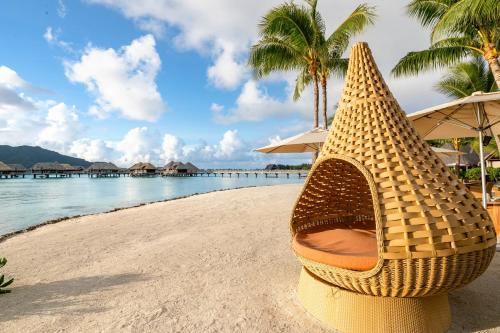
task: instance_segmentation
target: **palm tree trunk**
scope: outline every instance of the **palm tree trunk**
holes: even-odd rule
[[[311,69],[311,74],[313,78],[314,96],[314,110],[313,123],[313,127],[316,128],[319,126],[319,88],[317,74],[315,67],[312,71]],[[319,154],[319,151],[317,151],[313,154],[312,163],[317,159],[317,158]]]
[[[499,56],[494,44],[490,44],[483,50],[485,50],[484,57],[488,63],[498,88],[500,89],[500,65],[498,61]]]
[[[314,93],[314,110],[313,123],[313,127],[316,128],[319,126],[319,89],[318,80],[316,75],[313,76],[314,83],[313,81]]]
[[[328,129],[327,110],[327,81],[325,76],[322,76],[321,79],[322,92],[323,114],[323,126],[326,131]]]

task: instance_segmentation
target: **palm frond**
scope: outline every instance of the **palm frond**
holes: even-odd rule
[[[313,81],[313,77],[310,75],[308,71],[304,69],[298,75],[296,79],[296,82],[293,96],[293,100],[296,101],[300,98],[302,93],[309,84]]]
[[[454,3],[458,2],[458,0],[413,0],[407,7],[407,11],[409,15],[417,18],[424,27],[432,26],[441,19],[441,18],[448,10]]]
[[[261,36],[268,36],[285,37],[289,39],[289,42],[294,44],[297,48],[302,49],[310,48],[314,41],[314,27],[310,18],[309,12],[306,7],[296,5],[291,3],[287,3],[276,7],[266,14],[259,25]]]
[[[485,29],[487,31],[494,27],[497,27],[500,20],[500,1],[496,0],[461,0],[452,5],[436,23],[431,34],[431,40],[435,41],[445,36],[452,34],[469,33],[471,29],[480,30]]]
[[[294,70],[305,65],[305,60],[299,50],[295,49],[293,45],[282,39],[270,36],[272,37],[265,37],[252,47],[249,56],[248,65],[254,70],[254,74],[259,78],[267,75],[274,71],[279,71]]]
[[[458,64],[450,68],[448,72],[435,86],[438,91],[450,97],[459,98],[468,96],[477,91],[489,92],[496,91],[496,87],[494,78],[487,64],[482,57],[477,57],[469,61]]]
[[[349,60],[348,58],[330,57],[328,60],[327,65],[329,72],[329,74],[341,79],[344,78],[347,72]]]
[[[397,77],[405,75],[414,75],[426,70],[440,68],[452,65],[470,55],[472,51],[463,46],[452,46],[446,47],[435,48],[409,53],[401,59],[391,71],[392,74]]]
[[[327,38],[326,42],[328,49],[334,48],[342,52],[346,49],[351,38],[355,35],[363,31],[368,25],[373,24],[376,17],[375,7],[365,4],[361,4],[347,17],[331,35]]]

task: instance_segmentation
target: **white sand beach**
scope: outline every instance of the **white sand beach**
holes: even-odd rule
[[[302,309],[296,298],[295,289],[301,267],[291,251],[288,221],[292,206],[301,185],[280,185],[216,192],[109,213],[77,218],[46,226],[8,239],[0,244],[0,254],[10,260],[2,271],[15,277],[12,293],[0,296],[0,332],[330,332]],[[498,253],[486,273],[470,285],[453,293],[450,297],[453,315],[452,332],[500,332],[500,257]]]

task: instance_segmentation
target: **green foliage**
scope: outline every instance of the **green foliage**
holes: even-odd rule
[[[399,61],[392,71],[395,76],[414,75],[426,70],[445,67],[455,64],[471,56],[487,56],[487,49],[500,46],[500,0],[412,0],[406,9],[409,15],[417,18],[423,26],[431,29],[431,44],[428,49],[409,53]]]
[[[464,174],[464,178],[468,180],[480,180],[481,175],[481,171],[480,167],[477,167],[466,170]],[[494,181],[498,179],[500,179],[500,168],[488,167],[486,171],[487,171],[487,175],[489,176],[490,181]]]
[[[471,168],[466,171],[464,177],[466,179],[471,181],[474,180],[480,180],[481,174],[481,169],[478,167],[474,167],[476,168]]]
[[[500,179],[500,168],[488,167],[487,169],[487,173],[490,179],[490,181],[495,181],[498,179]]]
[[[484,147],[485,156],[486,155],[492,153],[493,153],[493,156],[498,157],[498,150],[496,142],[494,138],[492,138],[487,146]],[[471,146],[474,151],[479,155],[479,140],[480,139],[476,138],[475,139],[471,141]]]
[[[294,71],[298,73],[294,94],[294,100],[298,99],[305,88],[311,83],[315,85],[315,97],[314,112],[317,120],[318,110],[318,83],[319,79],[326,90],[326,80],[332,75],[343,77],[347,69],[348,60],[343,58],[342,55],[349,44],[350,39],[355,35],[363,31],[366,26],[372,23],[375,17],[374,8],[364,4],[360,5],[327,38],[325,35],[326,25],[320,13],[316,9],[318,0],[306,0],[307,6],[299,5],[292,2],[279,5],[270,10],[262,19],[259,25],[260,38],[256,44],[251,47],[248,63],[257,78],[265,77],[273,72],[286,71]],[[324,112],[326,115],[326,100],[325,98]]]
[[[13,278],[6,280],[4,275],[0,275],[0,294],[10,293],[10,290],[6,289],[3,288],[5,288],[11,284],[14,280]],[[7,261],[7,259],[5,258],[0,258],[0,268],[6,265]]]
[[[476,57],[470,61],[457,64],[450,68],[447,74],[446,73],[435,86],[438,91],[450,97],[459,98],[466,97],[477,91],[490,92],[496,91],[498,90],[493,76],[486,62],[480,57]]]

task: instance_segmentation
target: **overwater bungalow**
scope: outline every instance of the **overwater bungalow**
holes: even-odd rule
[[[24,177],[28,169],[21,164],[8,164],[8,166],[12,169],[11,174],[12,177]]]
[[[121,173],[119,168],[114,164],[109,162],[95,162],[85,170],[88,172],[89,177],[116,177],[120,176]]]
[[[12,168],[8,165],[0,161],[0,179],[3,178],[8,178],[10,175],[11,177]]]
[[[70,174],[63,165],[57,162],[42,162],[34,164],[31,169],[34,178],[40,177],[44,178],[48,178],[51,176],[55,176],[56,178],[61,177],[65,177],[70,176]]]
[[[165,165],[162,175],[166,176],[185,175],[190,175],[195,174],[200,171],[196,166],[189,162],[185,163],[172,161]]]
[[[133,165],[133,166],[129,168],[130,174],[132,176],[152,176],[156,175],[156,171],[157,169],[153,164],[149,163],[146,163],[140,162]]]

